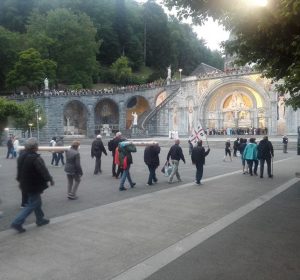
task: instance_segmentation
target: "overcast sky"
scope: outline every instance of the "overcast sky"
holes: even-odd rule
[[[205,25],[201,26],[193,26],[193,28],[199,39],[203,38],[206,42],[207,47],[208,47],[212,50],[220,50],[220,46],[219,46],[221,42],[227,40],[229,37],[229,32],[225,31],[223,27],[219,25],[211,19],[209,19]],[[143,3],[147,2],[147,0],[135,0],[138,2]],[[169,14],[170,12],[165,7],[165,12]],[[156,0],[157,3],[160,4],[161,0]],[[191,24],[191,20],[187,22]]]

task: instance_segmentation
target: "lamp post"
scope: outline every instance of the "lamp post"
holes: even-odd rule
[[[33,124],[31,123],[27,124],[29,125],[29,136],[31,139],[32,135],[32,128]]]
[[[181,82],[181,73],[183,69],[180,68],[179,71],[179,76]]]
[[[36,114],[36,118],[37,128],[37,138],[39,144],[39,118],[40,120],[39,115],[39,107],[37,106],[35,110]]]

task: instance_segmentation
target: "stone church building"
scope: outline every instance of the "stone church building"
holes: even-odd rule
[[[47,125],[40,130],[40,137],[46,140],[59,135],[76,135],[84,137],[93,137],[99,133],[109,136],[120,130],[125,134],[133,136],[169,136],[171,132],[177,132],[180,137],[189,136],[199,124],[210,134],[246,134],[293,135],[297,134],[297,127],[300,123],[300,111],[295,111],[290,107],[285,106],[285,98],[276,93],[274,84],[268,79],[262,78],[260,74],[247,67],[228,71],[222,71],[202,63],[189,77],[184,77],[181,81],[168,78],[166,84],[150,84],[139,86],[131,86],[101,90],[88,90],[63,92],[45,90],[44,94],[19,96],[15,99],[34,98],[47,116]]]

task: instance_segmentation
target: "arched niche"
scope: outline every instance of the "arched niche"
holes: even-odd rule
[[[88,116],[87,109],[83,103],[77,100],[73,100],[66,104],[65,108],[64,109],[64,134],[71,135],[87,135],[87,122]]]
[[[139,120],[138,121],[142,118],[145,113],[146,115],[148,111],[149,113],[150,107],[148,102],[144,97],[140,96],[132,96],[128,101],[126,107],[126,128],[128,129],[132,127],[133,122],[133,118],[132,114],[135,113],[138,115],[137,119]]]
[[[108,98],[107,98],[100,100],[96,105],[94,111],[95,134],[99,134],[100,133],[106,135],[111,135],[111,133],[115,133],[120,130],[119,129],[119,108],[117,104],[112,100]]]
[[[119,123],[119,109],[117,104],[112,100],[107,98],[107,99],[100,100],[95,107],[94,113],[95,119],[95,125],[101,125],[105,124],[114,125],[118,125]]]

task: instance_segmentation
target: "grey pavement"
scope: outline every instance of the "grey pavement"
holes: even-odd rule
[[[124,194],[117,191],[117,184],[104,186],[101,194],[108,192],[113,193],[109,200],[104,200],[99,204],[94,202],[78,208],[74,207],[61,215],[50,215],[51,223],[44,227],[38,228],[33,224],[26,224],[27,233],[18,234],[11,230],[0,231],[0,280],[22,279],[26,280],[53,279],[95,280],[100,279],[145,279],[151,276],[155,277],[176,260],[180,260],[189,253],[200,250],[196,255],[202,254],[211,248],[220,250],[221,238],[227,242],[225,231],[234,227],[237,223],[241,223],[266,203],[274,201],[278,195],[294,186],[299,187],[299,178],[295,178],[295,172],[299,172],[299,158],[294,153],[279,157],[274,162],[274,179],[253,177],[242,175],[237,160],[232,163],[219,163],[210,160],[205,168],[206,175],[202,185],[198,186],[193,183],[194,169],[189,165],[182,165],[183,183],[167,184],[162,177],[160,185],[149,192],[146,186],[142,186],[143,181],[145,185],[145,167],[140,164],[134,166],[139,187]],[[228,264],[229,255],[234,262],[243,257],[243,239],[240,235],[230,247],[241,252],[234,255],[228,249],[228,255],[221,258],[211,258],[210,268],[216,270],[216,274],[210,278],[201,278],[202,273],[207,272],[207,267],[195,272],[198,277],[190,279],[248,279],[241,269],[239,278],[233,278],[231,273],[224,269]],[[265,254],[264,241],[278,239],[277,223],[268,222],[268,232],[259,227],[253,227],[253,222],[244,226],[244,234],[249,231],[256,241],[253,245],[254,255]],[[284,277],[284,275],[298,275],[299,258],[282,265],[282,279],[297,279]],[[298,248],[299,244],[299,227],[296,227],[298,234],[290,234],[289,242],[286,246]],[[299,213],[299,204],[295,203],[294,211],[281,211],[281,219],[288,221],[289,215]],[[90,201],[96,195],[87,184],[85,193],[81,188],[83,198]],[[63,175],[60,169],[52,168],[57,182],[63,182]],[[285,259],[297,257],[294,251],[287,250],[281,257]],[[13,164],[2,160],[1,164],[11,164],[11,172],[0,176],[14,177]],[[99,179],[105,182],[113,182],[108,173]],[[88,175],[86,180],[95,187],[95,177]],[[45,194],[46,208],[47,200],[58,197],[49,191],[50,195]],[[188,279],[190,278],[174,278],[168,275],[163,278],[158,277],[152,279]],[[278,207],[286,208],[285,203],[290,203],[289,199],[284,200]],[[257,224],[265,217],[264,213],[256,217]],[[66,194],[62,187],[58,191],[61,198]],[[182,270],[193,261],[185,261]],[[8,190],[6,188],[2,199],[7,197]],[[210,245],[215,236],[220,239]],[[254,276],[250,279],[274,279],[272,278],[258,278]],[[222,164],[222,173],[216,170]],[[251,247],[251,243],[245,241],[245,246]],[[216,155],[220,161],[221,151]],[[273,211],[268,211],[271,220]],[[84,167],[88,166],[88,158]],[[89,149],[83,147],[83,152]],[[4,182],[11,182],[7,178]],[[256,265],[255,261],[249,264]],[[3,201],[5,207],[8,203]],[[202,252],[202,246],[206,246]],[[255,266],[251,270],[255,272]],[[197,262],[193,265],[198,266]]]

